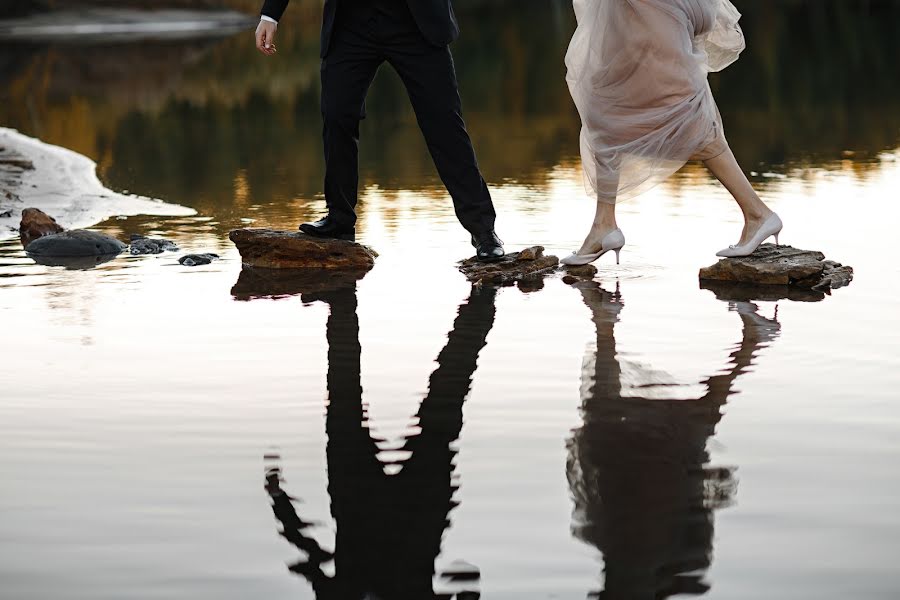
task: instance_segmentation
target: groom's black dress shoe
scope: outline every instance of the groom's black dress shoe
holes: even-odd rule
[[[504,257],[505,253],[502,242],[493,230],[479,235],[472,235],[472,244],[476,249],[476,257],[479,261],[486,262],[497,261]]]
[[[337,239],[355,242],[355,228],[343,226],[339,224],[329,216],[312,223],[304,223],[299,226],[300,231],[309,235],[325,238]]]

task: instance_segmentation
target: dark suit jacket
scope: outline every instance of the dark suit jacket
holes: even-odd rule
[[[459,35],[459,27],[452,7],[451,0],[407,0],[409,7],[422,34],[428,42],[438,47],[445,46],[454,41]],[[336,20],[338,0],[325,0],[321,41],[321,57],[327,54]],[[276,20],[280,20],[290,0],[266,0],[261,13]]]

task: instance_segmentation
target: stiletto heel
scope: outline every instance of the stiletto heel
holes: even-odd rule
[[[780,232],[775,234],[775,238],[776,246],[778,246],[780,245],[779,238]]]
[[[575,251],[569,256],[562,259],[560,263],[567,266],[577,266],[589,264],[595,261],[608,252],[615,251],[617,264],[619,264],[619,255],[625,244],[625,237],[621,230],[617,228],[609,233],[603,238],[600,251],[596,253],[584,255],[580,255]]]
[[[757,250],[764,241],[770,237],[774,236],[778,245],[778,239],[783,227],[783,224],[779,216],[773,212],[762,224],[755,234],[752,236],[748,242],[742,245],[734,245],[717,253],[717,256],[727,258],[747,257]]]

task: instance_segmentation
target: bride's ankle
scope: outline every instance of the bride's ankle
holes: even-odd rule
[[[763,207],[762,209],[753,213],[745,213],[744,216],[745,223],[754,225],[763,223],[767,219],[775,212],[767,207]]]
[[[609,233],[619,228],[615,222],[597,222],[595,221],[592,225],[588,237],[597,236],[604,236]]]
[[[585,238],[583,243],[578,253],[581,254],[590,254],[598,251],[602,249],[604,239],[612,232],[619,228],[614,224],[611,227],[608,223],[602,224],[594,223],[591,229]]]

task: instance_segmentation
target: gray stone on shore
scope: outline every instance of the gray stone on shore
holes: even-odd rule
[[[86,230],[72,230],[38,238],[30,243],[25,248],[26,252],[34,258],[41,257],[77,257],[114,256],[119,254],[128,247],[120,241],[105,234]]]
[[[138,235],[131,235],[130,254],[135,255],[160,254],[166,251],[178,251],[179,247],[175,243],[168,240],[149,238]]]
[[[207,265],[220,258],[218,255],[213,253],[203,253],[201,254],[190,254],[182,257],[178,260],[181,265],[190,267],[197,266]]]
[[[229,237],[241,254],[243,264],[248,266],[272,269],[312,269],[367,270],[373,267],[377,253],[369,247],[354,242],[314,237],[298,232],[279,231],[266,229],[239,229],[231,232]]]
[[[827,293],[831,290],[849,285],[853,278],[853,269],[835,262],[827,260],[822,252],[797,249],[790,246],[778,246],[771,244],[763,244],[751,256],[740,258],[726,258],[711,266],[701,269],[699,276],[702,282],[712,281],[738,283],[748,285],[787,286],[792,288]]]
[[[489,262],[481,262],[473,257],[460,262],[458,268],[470,282],[491,285],[507,285],[515,283],[525,284],[525,289],[529,289],[528,281],[539,280],[544,276],[556,271],[559,261],[557,256],[544,256],[544,246],[534,246],[515,253],[508,254],[499,261]]]
[[[22,211],[22,219],[20,225],[20,237],[23,247],[27,253],[36,263],[47,266],[59,266],[74,270],[88,269],[113,259],[124,250],[127,246],[118,240],[102,233],[84,230],[65,231],[54,219],[39,209],[27,208]]]

